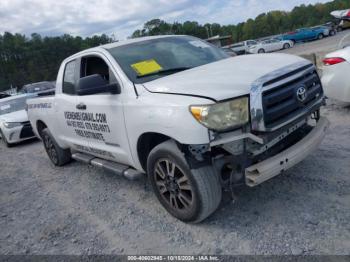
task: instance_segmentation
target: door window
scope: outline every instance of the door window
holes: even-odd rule
[[[88,56],[90,57],[86,57],[82,58],[81,63],[81,72],[80,77],[91,76],[89,75],[97,74],[101,76],[105,81],[106,79],[106,84],[118,83],[117,82],[117,80],[115,76],[107,64],[102,58],[95,56]]]

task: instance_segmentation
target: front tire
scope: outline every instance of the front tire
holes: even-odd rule
[[[42,132],[41,134],[45,149],[50,159],[54,165],[58,166],[62,166],[71,161],[71,154],[69,149],[64,149],[59,146],[53,137],[48,128],[45,128]]]
[[[317,40],[320,40],[324,38],[324,35],[323,34],[319,34],[317,38],[319,39]]]
[[[261,53],[265,53],[265,50],[263,49],[259,49],[258,51],[259,55]]]
[[[174,141],[168,140],[158,145],[150,152],[147,163],[148,176],[154,192],[162,205],[170,214],[182,221],[196,223],[200,222],[206,218],[214,212],[220,204],[222,196],[222,188],[217,174],[212,166],[205,166],[191,171],[182,153],[178,148]]]

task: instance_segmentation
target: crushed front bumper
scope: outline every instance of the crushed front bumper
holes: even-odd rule
[[[306,156],[313,152],[319,145],[322,141],[330,124],[326,117],[321,117],[312,131],[308,134],[301,140],[292,146],[288,148],[280,153],[274,156],[263,161],[248,167],[245,170],[245,181],[248,186],[253,187],[275,176],[297,164],[299,162],[306,158]]]

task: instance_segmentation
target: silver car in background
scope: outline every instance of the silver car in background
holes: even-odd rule
[[[293,41],[288,40],[272,39],[261,41],[256,43],[258,44],[249,47],[248,52],[249,53],[251,54],[266,53],[272,52],[284,49],[288,49],[294,46],[294,45]]]
[[[1,141],[5,146],[9,147],[15,143],[30,139],[35,137],[27,115],[26,108],[26,100],[36,96],[36,94],[26,95],[21,95],[13,96],[6,98],[0,100],[0,133]]]

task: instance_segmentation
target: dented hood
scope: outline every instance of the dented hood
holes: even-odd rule
[[[305,60],[305,59],[296,56],[278,53],[273,54],[263,54],[239,56],[226,59],[177,73],[154,80],[143,84],[146,89],[151,92],[189,95],[205,97],[218,101],[243,95],[249,94],[252,83],[256,80],[271,72]]]

